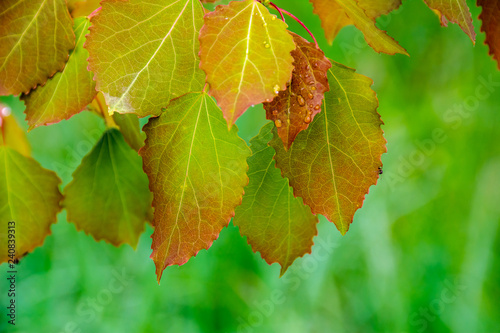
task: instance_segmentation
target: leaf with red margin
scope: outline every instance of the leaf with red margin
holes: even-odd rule
[[[285,149],[288,150],[299,132],[306,129],[316,114],[320,112],[320,108],[325,92],[329,90],[327,76],[327,72],[331,65],[330,61],[325,57],[324,52],[317,48],[315,44],[309,42],[297,34],[290,33],[293,37],[297,48],[291,53],[294,59],[294,68],[291,81],[286,90],[282,91],[270,102],[262,103],[266,112],[266,118],[275,122],[279,135],[283,142]]]
[[[312,214],[310,208],[304,204],[302,199],[294,197],[292,189],[289,185],[288,179],[282,177],[279,170],[275,166],[274,156],[275,150],[267,144],[273,138],[272,131],[273,125],[269,123],[263,127],[258,135],[250,141],[252,154],[248,159],[249,171],[248,169],[249,183],[245,188],[245,194],[241,205],[237,207],[233,223],[240,228],[241,234],[247,237],[249,243],[255,252],[260,252],[263,259],[270,264],[277,262],[282,266],[281,273],[282,276],[295,259],[311,252],[311,248],[313,244],[313,238],[317,233],[316,225],[319,219]]]
[[[0,95],[17,95],[21,93],[27,93],[38,85],[43,84],[57,72],[63,69],[67,60],[69,51],[74,47],[75,37],[72,29],[73,24],[64,0],[0,0]]]
[[[326,93],[321,113],[317,115],[307,130],[300,132],[288,153],[284,148],[276,132],[270,144],[276,151],[275,160],[283,175],[289,179],[295,195],[302,197],[314,214],[322,214],[335,224],[342,235],[347,232],[356,210],[361,207],[370,186],[376,183],[379,176],[379,169],[382,165],[381,156],[386,150],[384,137],[380,126],[382,122],[377,111],[378,101],[374,92],[371,88],[372,80],[364,76],[356,74],[354,70],[332,61],[332,67],[328,72],[330,91]]]
[[[172,101],[159,118],[151,118],[144,128],[147,136],[145,146],[139,151],[143,158],[143,167],[149,178],[150,189],[154,196],[153,205],[155,209],[153,223],[155,230],[152,236],[152,257],[156,266],[156,273],[159,281],[163,271],[168,265],[182,265],[203,249],[208,249],[233,216],[235,207],[241,203],[244,186],[248,183],[246,159],[249,155],[249,150],[244,141],[238,137],[236,126],[229,131],[220,109],[212,98],[204,92],[187,94]]]
[[[498,68],[500,69],[500,1],[494,1],[478,0],[477,4],[482,7],[482,11],[479,17],[480,20],[482,20],[481,31],[486,32],[486,38],[485,42],[489,47],[489,54],[493,56],[496,60],[498,64]]]
[[[394,39],[387,35],[385,31],[380,30],[375,23],[375,18],[381,15],[386,14],[400,6],[401,2],[396,0],[381,2],[369,0],[358,1],[354,0],[309,0],[314,6],[314,13],[320,17],[321,21],[327,40],[331,44],[339,31],[346,25],[353,24],[363,33],[366,41],[376,52],[383,52],[391,55],[398,53],[408,55],[405,49],[400,46]]]
[[[74,31],[76,36],[76,44],[75,49],[71,51],[68,61],[62,72],[57,73],[42,86],[38,87],[27,95],[22,94],[21,98],[24,102],[26,106],[25,112],[30,130],[41,125],[47,125],[68,119],[86,108],[87,105],[91,103],[96,94],[95,83],[92,78],[93,74],[87,70],[87,64],[88,52],[82,47],[90,24],[88,19],[81,17],[75,19]]]
[[[110,113],[134,113],[141,117],[160,114],[162,109],[174,98],[181,96],[191,91],[199,91],[203,89],[204,81],[204,72],[199,68],[198,47],[198,38],[199,30],[203,24],[203,7],[199,0],[158,0],[153,3],[145,0],[107,0],[101,2],[101,8],[91,19],[92,24],[85,46],[89,53],[89,69],[94,72],[97,90],[103,93]]]
[[[476,35],[471,15],[469,9],[467,5],[466,0],[424,0],[428,7],[437,12],[438,16],[440,17],[441,25],[443,26],[447,26],[447,20],[458,24],[465,33],[469,36],[473,43],[475,43]]]
[[[21,128],[12,114],[10,109],[2,104],[0,104],[0,146],[6,146],[12,148],[20,153],[25,156],[30,157],[31,155],[31,149],[26,135],[26,131]]]
[[[218,5],[216,10],[205,15],[205,24],[200,32],[200,54],[201,62],[200,66],[206,73],[206,80],[210,87],[210,94],[215,97],[224,114],[229,127],[252,105],[274,98],[279,91],[285,90],[293,69],[292,63],[293,59],[290,53],[296,48],[292,38],[288,33],[286,24],[269,13],[268,9],[255,0],[233,1],[228,5]]]

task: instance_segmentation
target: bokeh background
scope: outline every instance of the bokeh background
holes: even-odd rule
[[[343,29],[331,47],[326,43],[318,17],[312,14],[312,6],[306,0],[275,0],[278,5],[296,14],[314,33],[327,56],[373,79],[380,103],[379,112],[383,119],[388,151],[383,157],[384,173],[376,186],[372,187],[361,210],[357,212],[349,232],[343,238],[333,225],[322,217],[312,254],[298,259],[281,279],[278,264],[270,266],[252,251],[236,227],[230,225],[208,251],[202,251],[183,266],[166,268],[160,286],[156,281],[153,262],[149,259],[152,229],[148,226],[136,250],[126,245],[116,248],[77,231],[62,212],[44,244],[21,261],[18,277],[18,314],[16,328],[7,327],[5,316],[0,322],[0,332],[184,332],[188,333],[245,332],[343,332],[454,332],[461,333],[500,332],[500,102],[500,72],[487,52],[478,17],[480,10],[469,0],[478,35],[476,45],[454,24],[442,29],[436,16],[421,0],[405,0],[400,10],[378,19],[378,26],[387,31],[407,49],[412,57],[379,55],[366,44],[361,33],[352,26]],[[34,130],[28,134],[34,157],[46,168],[56,171],[66,186],[80,161],[90,150],[104,129],[102,120],[87,111],[66,121]],[[240,135],[248,141],[266,121],[261,106],[255,106],[239,119]],[[9,105],[24,128],[23,104],[14,97],[1,97],[0,102]],[[305,31],[288,18],[291,30],[307,38]],[[2,286],[0,304],[8,303]],[[1,265],[0,276],[6,276],[6,265]]]

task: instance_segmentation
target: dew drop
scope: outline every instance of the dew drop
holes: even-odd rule
[[[314,81],[311,81],[307,84],[311,85],[314,85]]]
[[[304,78],[308,78],[310,75],[306,73],[304,76],[306,77]]]
[[[272,114],[276,116],[277,114],[278,116],[278,111],[277,110],[273,110],[272,113]]]
[[[265,22],[261,25],[264,27],[268,26],[267,25],[267,23]]]
[[[305,123],[310,123],[311,122],[311,118],[309,115],[305,117],[304,120]]]
[[[314,62],[313,65],[314,68],[317,68],[318,66],[318,62]]]
[[[273,15],[271,18],[273,21],[276,19],[276,16]]]
[[[297,97],[297,101],[300,106],[304,106],[305,105],[305,101],[302,95],[298,95]]]
[[[313,94],[312,93],[308,93],[308,95],[309,99],[313,99]]]
[[[320,109],[320,105],[316,105],[314,108],[315,110],[319,110]]]
[[[314,107],[313,104],[309,104],[309,107],[312,108]]]
[[[279,128],[280,127],[282,126],[281,120],[277,119],[276,121],[275,119],[275,126]]]
[[[1,116],[6,117],[11,115],[11,109],[8,107],[3,107],[1,110]]]
[[[276,85],[273,87],[275,94],[278,94],[280,90],[280,89],[279,85]]]
[[[267,49],[271,48],[270,47],[270,44],[267,43],[263,46]]]
[[[316,87],[314,86],[311,88],[314,92],[316,89]]]

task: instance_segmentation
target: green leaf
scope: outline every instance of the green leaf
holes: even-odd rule
[[[249,150],[244,141],[237,136],[237,130],[234,126],[229,132],[220,110],[215,103],[205,92],[188,94],[172,101],[166,110],[160,117],[150,119],[144,129],[147,135],[146,145],[140,151],[144,161],[144,168],[149,178],[150,189],[154,194],[153,205],[155,209],[153,224],[155,228],[152,246],[153,252],[151,256],[155,263],[159,282],[163,271],[168,265],[182,265],[201,250],[209,248],[224,226],[227,226],[234,213],[234,208],[241,203],[243,188],[248,182],[246,174]]]
[[[133,114],[123,114],[115,113],[113,115],[113,119],[119,127],[121,132],[123,135],[125,140],[129,145],[132,148],[137,151],[144,146],[144,142],[146,137],[144,132],[141,131],[140,126],[139,120],[137,116]]]
[[[476,36],[472,19],[469,9],[467,5],[466,0],[424,0],[430,8],[436,12],[440,18],[441,23],[443,26],[447,26],[447,22],[450,21],[459,25],[464,32],[469,36],[474,44]]]
[[[227,6],[223,5],[217,6],[216,11],[205,14],[205,23],[200,33],[200,49],[201,67],[207,75],[206,80],[210,85],[210,94],[216,98],[218,104],[222,109],[229,126],[252,105],[273,99],[279,91],[286,89],[286,85],[291,76],[293,59],[290,53],[296,48],[293,40],[286,30],[287,25],[273,15],[259,2],[252,0],[233,1]]]
[[[74,172],[72,182],[68,184],[64,190],[65,198],[63,205],[67,211],[67,220],[75,224],[77,229],[91,235],[97,240],[104,240],[116,246],[127,243],[135,247],[147,221],[151,214],[151,194],[148,188],[148,180],[141,167],[142,161],[138,154],[128,146],[120,132],[116,129],[108,129],[89,154],[83,158],[81,165]]]
[[[0,229],[0,248],[4,249],[0,255],[0,262],[5,262],[9,259],[7,251],[8,245],[8,222],[15,221],[16,249],[14,258],[20,258],[37,247],[43,244],[44,240],[50,233],[50,226],[56,222],[56,215],[61,210],[60,203],[62,196],[58,187],[61,182],[54,172],[42,168],[39,163],[31,158],[22,155],[15,150],[6,146],[0,146],[0,193]]]
[[[58,71],[62,70],[68,57],[68,53],[74,46],[75,37],[72,28],[73,24],[64,0],[1,0],[0,8],[0,95],[5,95],[25,93],[39,85],[44,83]]]
[[[249,183],[245,188],[245,193],[241,206],[237,207],[233,223],[239,227],[242,235],[247,237],[249,243],[255,252],[260,252],[262,257],[270,264],[277,262],[282,266],[281,275],[283,275],[296,258],[311,252],[312,240],[317,233],[316,225],[318,220],[311,212],[310,208],[303,204],[303,199],[294,197],[292,189],[289,185],[288,179],[281,177],[280,171],[276,168],[274,158],[275,150],[267,144],[272,138],[272,124],[266,124],[257,136],[251,140],[252,155],[248,159],[249,171],[248,169]]]
[[[294,59],[294,68],[291,81],[286,90],[281,92],[270,102],[262,103],[266,112],[266,118],[275,122],[279,136],[282,140],[286,150],[291,146],[295,138],[299,132],[306,129],[317,113],[321,110],[320,108],[325,92],[329,90],[329,86],[327,78],[327,71],[331,66],[330,62],[316,45],[293,33],[291,33],[297,48],[291,53]]]
[[[325,94],[322,110],[315,118],[307,130],[300,132],[288,153],[284,148],[282,143],[276,132],[270,144],[276,151],[275,162],[282,171],[283,176],[288,177],[296,195],[302,197],[314,214],[322,214],[335,224],[342,234],[346,233],[357,209],[361,206],[370,186],[376,183],[382,163],[380,157],[386,151],[380,117],[376,111],[378,100],[371,88],[372,80],[364,76],[356,74],[354,70],[332,61],[332,67],[328,72],[330,91]]]
[[[355,0],[310,0],[314,5],[315,9],[314,12],[319,15],[328,41],[331,43],[342,27],[349,24],[354,24],[364,35],[366,42],[377,52],[383,52],[392,55],[398,53],[408,55],[405,49],[400,46],[394,39],[387,35],[385,31],[380,30],[375,24],[375,16],[368,16],[368,12],[373,15],[380,15],[389,12],[398,6],[399,2],[395,1],[383,2],[385,5],[377,4],[372,0],[360,1],[359,3]],[[371,10],[365,12],[366,7]]]
[[[199,46],[198,37],[199,30],[203,24],[203,8],[199,0],[159,0],[154,3],[142,0],[118,1],[114,0],[102,2],[102,8],[91,20],[90,34],[85,45],[89,52],[89,69],[93,71],[97,89],[104,94],[110,112],[135,113],[141,117],[160,114],[162,108],[168,105],[170,100],[191,91],[202,91],[204,82],[204,75],[199,66],[198,50]]]
[[[496,60],[498,64],[498,68],[500,69],[500,3],[494,1],[478,0],[477,4],[483,8],[479,17],[482,22],[481,31],[485,32],[486,36],[485,42],[489,47],[489,54],[493,56]]]
[[[82,47],[90,24],[89,20],[85,18],[75,18],[74,30],[76,37],[76,44],[75,49],[70,52],[68,61],[62,72],[56,73],[53,78],[49,79],[44,86],[40,86],[26,95],[20,96],[26,106],[25,114],[30,129],[40,126],[58,122],[69,118],[83,110],[87,105],[91,103],[96,94],[95,84],[92,78],[93,74],[87,70],[87,64],[88,52]]]
[[[11,114],[11,109],[1,104],[0,105],[0,129],[1,133],[0,138],[0,146],[6,146],[12,148],[20,153],[25,156],[30,157],[31,149],[24,130],[20,128],[15,118]]]

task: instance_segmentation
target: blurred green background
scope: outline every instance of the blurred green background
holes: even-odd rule
[[[379,112],[383,119],[388,151],[383,157],[384,173],[376,186],[372,187],[361,210],[357,212],[349,232],[343,238],[333,225],[322,217],[312,254],[298,259],[283,277],[279,279],[279,266],[266,264],[232,225],[222,231],[220,237],[208,251],[202,251],[185,265],[166,268],[159,286],[156,281],[153,261],[149,259],[152,229],[148,227],[135,251],[128,246],[114,247],[77,231],[62,212],[43,246],[24,258],[18,268],[18,312],[16,332],[290,332],[398,332],[455,332],[459,333],[500,332],[500,123],[500,73],[495,62],[488,55],[478,17],[480,10],[469,0],[478,36],[476,45],[454,24],[441,28],[437,16],[420,0],[406,0],[400,9],[378,20],[378,26],[387,31],[410,53],[411,57],[379,55],[366,44],[361,33],[352,26],[343,29],[331,47],[326,42],[318,20],[307,0],[275,0],[276,4],[296,14],[314,33],[327,56],[373,79],[380,103]],[[28,134],[34,157],[46,168],[56,171],[66,186],[83,156],[88,153],[104,129],[102,121],[95,115],[84,112],[67,121],[34,130]],[[241,136],[248,141],[266,121],[262,107],[251,108],[238,122]],[[23,104],[12,96],[0,100],[11,107],[15,115],[25,128]],[[288,19],[292,31],[308,37],[302,28]],[[13,331],[2,314],[0,332]],[[3,286],[0,304],[8,304]],[[6,265],[1,265],[0,276],[6,276]]]

